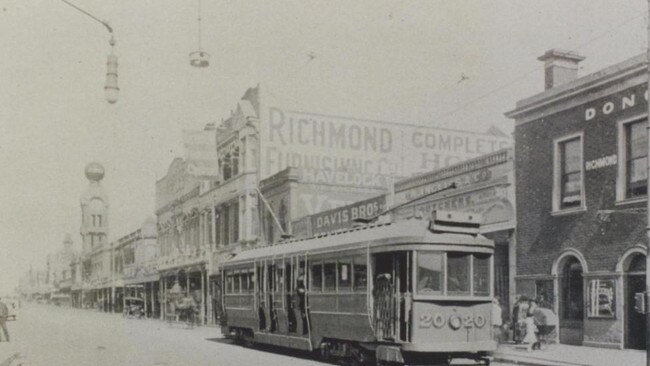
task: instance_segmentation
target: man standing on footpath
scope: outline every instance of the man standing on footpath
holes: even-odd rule
[[[11,341],[9,335],[8,330],[6,324],[7,318],[8,320],[9,313],[7,305],[3,302],[1,298],[0,299],[0,327],[1,327],[4,334],[4,336],[7,342]]]

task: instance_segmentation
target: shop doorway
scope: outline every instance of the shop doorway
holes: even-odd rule
[[[560,289],[560,343],[572,345],[582,345],[584,333],[584,304],[583,269],[581,263],[577,258],[570,256],[566,260],[562,268],[561,276],[559,281]]]
[[[646,257],[641,254],[637,254],[632,257],[626,270],[626,274],[625,278],[626,284],[625,289],[626,293],[625,330],[625,348],[642,350],[646,350],[646,322],[645,315],[639,313],[634,309],[635,301],[635,294],[641,292],[645,292],[645,285]]]

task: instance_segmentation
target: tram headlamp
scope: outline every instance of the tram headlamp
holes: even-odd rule
[[[462,326],[462,322],[459,316],[453,316],[451,318],[450,316],[449,324],[452,329],[457,330]]]

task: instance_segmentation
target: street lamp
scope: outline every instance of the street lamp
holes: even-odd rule
[[[189,55],[190,59],[190,65],[194,67],[200,68],[204,68],[209,66],[210,54],[202,50],[202,39],[201,16],[201,0],[198,0],[198,50],[190,53]]]
[[[106,101],[111,104],[115,104],[118,100],[119,95],[118,78],[117,70],[118,66],[117,56],[114,53],[114,47],[116,43],[113,34],[113,30],[108,23],[96,17],[84,10],[66,0],[60,0],[63,2],[96,21],[102,24],[107,29],[111,36],[109,42],[111,49],[111,53],[108,55],[107,64],[106,83],[104,88]]]

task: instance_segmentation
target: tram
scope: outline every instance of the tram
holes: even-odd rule
[[[446,363],[455,358],[468,358],[489,364],[488,354],[496,349],[491,326],[491,300],[493,296],[493,261],[494,243],[478,233],[480,218],[473,214],[436,211],[430,220],[413,219],[395,223],[367,225],[306,239],[286,240],[277,245],[246,250],[235,255],[222,266],[223,289],[222,299],[225,316],[222,326],[223,333],[248,345],[259,343],[317,352],[325,359],[346,359],[353,364],[429,364]]]

